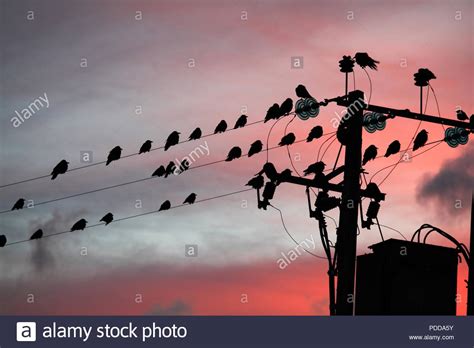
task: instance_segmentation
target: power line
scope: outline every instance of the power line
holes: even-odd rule
[[[303,247],[302,247],[300,243],[298,243],[288,230],[285,224],[282,212],[280,209],[271,204],[268,205],[279,212],[281,219],[281,221],[285,231],[287,234],[297,246],[301,246],[302,248],[304,251],[313,256],[317,258],[323,259],[327,259],[327,258],[316,254],[310,251]]]
[[[434,146],[418,153],[417,154],[412,156],[411,159],[423,154],[429,151],[435,147],[441,144],[445,139],[444,138],[439,140],[438,140],[425,144],[425,146],[431,145],[434,144]],[[401,161],[401,159],[395,163],[382,168],[373,174],[370,179],[369,182],[373,182],[373,178],[378,174],[383,171],[387,169],[398,165]],[[409,148],[405,149],[407,150],[401,150],[396,153],[405,153],[408,151],[413,149],[413,147]],[[385,181],[388,177],[387,175],[381,182],[379,185]],[[375,158],[377,159],[385,157],[382,155],[377,157]]]
[[[230,128],[223,132],[219,133],[210,133],[202,136],[198,139],[184,140],[179,142],[177,145],[193,141],[196,141],[205,138],[229,132],[235,130],[243,128],[260,123],[264,122],[264,120],[261,120],[250,123],[247,123],[245,126],[237,128]],[[51,173],[46,175],[39,176],[31,178],[2,185],[0,185],[0,189],[16,185],[41,179],[51,177]],[[103,164],[107,162],[106,160],[97,162],[69,169],[66,173],[83,169],[96,166]],[[120,160],[123,159],[133,157],[141,154],[137,152],[137,153],[128,154],[128,155],[121,156]],[[151,149],[150,152],[158,150],[164,149],[164,146],[160,146]]]
[[[254,189],[250,188],[215,196],[214,196],[199,200],[196,200],[192,205],[229,196],[251,191]],[[117,222],[123,221],[140,217],[152,214],[159,213],[166,211],[167,210],[161,211],[153,210],[155,211],[150,211],[121,218],[113,220],[111,224],[115,224]],[[52,237],[72,232],[69,229],[68,231],[63,231],[44,235],[41,239]],[[24,239],[26,240],[21,240],[13,242],[6,244],[5,247],[8,246],[33,241],[30,239]],[[179,208],[186,206],[191,206],[191,204],[181,204],[174,206],[170,207],[169,210]],[[98,226],[105,225],[105,223],[98,223],[92,225],[86,226],[85,229],[93,228]]]
[[[152,176],[144,178],[135,180],[113,185],[107,186],[100,188],[92,190],[70,195],[40,202],[34,204],[34,206],[43,205],[76,197],[90,194],[107,190],[115,188],[129,185],[140,182],[151,180],[156,178]],[[205,167],[213,165],[220,163],[227,162],[224,158],[223,160],[219,160],[199,165],[194,166],[190,166],[185,172],[191,170]],[[273,147],[268,148],[268,151],[276,149],[283,146],[278,145]],[[3,214],[14,211],[9,209],[7,210],[0,211],[0,214]],[[292,145],[303,142],[307,139],[300,139],[302,140],[295,141]],[[240,158],[248,157],[248,154],[243,154]]]

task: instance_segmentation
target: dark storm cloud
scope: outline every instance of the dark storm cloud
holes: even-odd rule
[[[460,157],[445,162],[438,172],[434,175],[425,179],[421,186],[419,187],[417,197],[420,203],[426,202],[427,199],[435,202],[440,212],[450,215],[457,215],[465,213],[469,211],[471,197],[474,186],[474,146],[471,142],[464,150]]]

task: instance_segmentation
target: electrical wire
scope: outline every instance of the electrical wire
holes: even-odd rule
[[[446,139],[442,138],[444,139],[437,140],[426,144],[424,145],[427,146],[434,144],[433,146],[420,152],[415,155],[414,155],[410,158],[412,159],[425,153],[431,150],[441,144]],[[401,159],[395,163],[382,168],[373,174],[370,179],[369,182],[373,182],[373,178],[378,174],[383,171],[387,169],[398,165],[401,161]],[[413,150],[413,147],[407,149],[398,151],[397,153],[405,153],[409,150]],[[379,186],[389,177],[387,176],[377,185]],[[385,156],[378,156],[376,159],[384,157]]]
[[[192,205],[229,196],[251,191],[254,189],[250,188],[214,196],[199,200],[196,200]],[[152,214],[161,213],[167,210],[161,211],[153,210],[155,211],[150,211],[143,213],[133,215],[113,220],[111,224],[114,224],[118,222],[136,218]],[[44,235],[41,239],[52,237],[72,232],[69,229],[68,231],[55,232],[50,234]],[[22,240],[11,242],[6,244],[5,247],[12,245],[14,245],[32,241],[31,239]],[[181,204],[179,205],[173,206],[168,210],[179,208],[186,206],[191,206],[191,204]],[[86,226],[85,229],[88,229],[103,225],[106,223],[98,223],[92,225]]]
[[[260,123],[264,122],[264,120],[261,120],[250,123],[248,123],[244,126],[239,128],[230,128],[223,132],[219,133],[210,133],[202,136],[198,139],[194,140],[186,140],[180,141],[177,145],[193,141],[195,141],[212,136],[221,134],[251,126]],[[41,179],[51,177],[51,174],[44,175],[35,177],[6,184],[0,185],[0,189],[16,185]],[[66,173],[92,167],[106,163],[107,161],[103,161],[97,162],[81,166],[69,169],[68,169]],[[121,156],[120,160],[140,155],[138,152],[130,154]],[[162,149],[164,149],[164,146],[160,146],[151,149],[150,152]]]
[[[269,206],[278,211],[280,215],[281,221],[285,231],[287,234],[297,246],[301,246],[302,247],[303,250],[309,254],[317,258],[324,259],[326,259],[326,257],[321,256],[314,253],[310,251],[300,245],[302,244],[297,242],[297,241],[291,234],[288,230],[284,221],[283,215],[281,210],[273,205],[269,203]]]
[[[76,197],[90,194],[129,185],[154,179],[157,179],[157,177],[150,176],[148,177],[139,179],[118,184],[114,185],[107,186],[100,188],[92,190],[70,195],[40,202],[33,204],[36,206],[43,205]],[[219,160],[202,164],[201,165],[191,166],[186,170],[182,173],[192,170],[209,166],[214,165],[220,163],[227,162],[225,158],[221,160]],[[0,210],[0,214],[3,214],[11,212],[17,212],[20,210],[14,210],[9,209],[1,211]],[[302,140],[295,141],[292,145],[303,142],[307,139],[300,139]],[[272,150],[283,147],[278,145],[267,149]],[[248,157],[248,154],[243,154],[239,159],[243,158]]]
[[[383,184],[394,171],[402,160],[401,156],[399,159],[392,168],[387,175],[383,178],[379,184],[379,186]],[[411,139],[405,152],[408,151],[416,136],[422,123],[422,121],[420,120],[414,133]],[[428,104],[429,94],[430,89],[428,87],[427,92],[427,94],[425,104],[424,113],[426,113]]]

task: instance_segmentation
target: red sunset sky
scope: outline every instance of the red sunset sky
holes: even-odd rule
[[[473,3],[469,1],[190,1],[48,1],[3,1],[2,45],[1,164],[0,185],[51,173],[51,168],[64,157],[72,167],[80,166],[80,151],[93,151],[94,161],[103,161],[112,147],[119,145],[130,155],[148,138],[161,147],[172,129],[181,131],[184,140],[197,125],[207,134],[224,118],[231,127],[245,107],[250,122],[261,120],[270,106],[290,96],[296,102],[295,87],[303,83],[318,100],[344,94],[344,77],[337,64],[343,56],[365,51],[380,62],[378,71],[369,71],[372,82],[371,103],[417,111],[419,93],[412,76],[419,68],[429,68],[438,78],[432,81],[442,116],[455,119],[457,107],[472,115],[473,77]],[[257,209],[255,192],[248,192],[188,207],[28,243],[12,245],[0,250],[0,314],[87,314],[300,315],[328,315],[326,261],[304,254],[282,271],[276,261],[295,246],[283,229],[278,211]],[[11,242],[27,238],[40,226],[47,234],[66,230],[81,217],[95,224],[109,210],[118,218],[157,209],[165,199],[179,205],[190,192],[196,192],[200,199],[240,190],[266,161],[263,153],[256,156],[200,168],[176,177],[148,181],[0,215],[0,230]],[[407,163],[400,164],[380,189],[388,194],[380,213],[380,223],[400,230],[408,239],[422,223],[430,222],[468,244],[470,197],[474,175],[473,140],[469,144],[453,149],[444,143]],[[240,145],[245,151],[255,139],[265,141],[272,123],[265,123],[160,151],[68,173],[53,181],[46,178],[1,189],[1,211],[9,209],[19,197],[43,201],[149,176],[160,165],[183,157],[206,140],[211,154],[199,159],[197,165],[224,159],[231,146]],[[304,188],[281,185],[272,203],[282,210],[288,230],[300,241],[314,234],[317,253],[323,254],[316,223],[308,218]],[[417,127],[417,120],[391,119],[383,132],[364,133],[364,148],[375,143],[381,153],[396,138],[407,147]],[[326,133],[333,132],[333,119],[344,110],[331,104],[316,119],[292,121],[288,128],[301,140],[316,125],[322,125]],[[317,151],[326,137],[314,142],[291,145],[291,153],[300,172],[316,160]],[[10,122],[15,113],[46,92],[51,103],[15,129]],[[367,246],[381,241],[377,230],[362,230],[358,240],[358,254],[368,253]],[[270,159],[280,171],[291,166],[285,148],[269,152]],[[461,298],[457,314],[465,313],[466,266],[460,264],[458,288]],[[367,76],[359,67],[349,85],[370,94]],[[373,160],[365,168],[369,177],[398,158]],[[270,147],[278,144],[290,117],[279,122],[272,132]],[[422,124],[432,141],[444,138],[442,126]],[[199,256],[192,259],[184,255],[185,244],[198,244]],[[334,142],[325,155],[325,161],[333,165],[339,145]],[[430,93],[426,113],[438,115],[435,99]],[[304,57],[303,69],[291,69],[291,57]],[[385,238],[399,238],[398,234],[384,227]],[[329,221],[330,238],[335,241],[335,226]],[[448,245],[444,240],[432,236],[432,243]],[[387,171],[374,176],[374,183],[383,179]],[[142,106],[143,114],[135,115],[136,106]],[[34,20],[27,20],[28,11],[34,11]],[[27,301],[29,294],[34,294],[34,304]],[[85,57],[88,67],[79,66]],[[463,208],[454,208],[459,199]],[[136,209],[137,199],[144,207]],[[137,10],[143,17],[136,21]]]

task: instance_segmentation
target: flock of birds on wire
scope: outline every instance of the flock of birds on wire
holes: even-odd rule
[[[355,57],[345,56],[340,62],[341,72],[351,72],[355,62],[364,69],[368,67],[376,71],[379,62],[373,59],[366,53],[356,53]],[[268,109],[263,123],[289,115],[293,109],[293,102],[292,98],[286,98],[281,104],[275,103]],[[167,177],[173,173],[181,173],[189,169],[190,164],[185,158],[177,168],[175,162],[171,161],[166,167],[161,165],[153,172],[152,176]],[[263,170],[258,173],[246,185],[256,189],[262,188],[264,183],[262,173],[269,170],[271,175],[277,172],[271,163],[267,163]],[[305,176],[314,174],[315,178],[324,176],[325,163],[320,161],[311,164],[303,171]],[[55,180],[60,175],[65,174],[68,170],[69,162],[63,158],[53,169],[51,173],[51,180]],[[423,129],[414,138],[412,151],[416,151],[427,143],[429,133]],[[376,159],[378,155],[378,148],[374,145],[370,145],[364,150],[362,164],[366,165],[369,161]],[[436,78],[428,69],[420,69],[415,76],[416,84],[422,85],[431,79]],[[180,143],[180,132],[174,130],[168,136],[164,146],[164,151]],[[107,157],[106,166],[120,159],[123,149],[119,146],[115,146],[109,153]],[[401,146],[400,141],[396,140],[389,144],[383,157],[388,157],[400,152]],[[307,135],[306,142],[322,137],[324,129],[320,126],[314,126]],[[263,141],[257,140],[250,145],[247,156],[251,157],[264,149]],[[295,133],[288,133],[282,137],[278,146],[291,146],[296,140]],[[225,161],[232,161],[242,156],[242,148],[235,146],[229,151]],[[300,98],[313,98],[304,85],[299,84],[295,89],[296,95]],[[70,230],[71,232],[85,229],[88,221],[83,218],[73,224]],[[221,120],[214,129],[214,134],[225,133],[229,127],[225,120]],[[146,140],[140,147],[138,154],[151,152],[153,140]],[[198,126],[189,134],[188,141],[201,139],[203,132]],[[247,115],[241,115],[236,121],[233,129],[245,127],[247,123]],[[19,210],[24,208],[25,198],[19,198],[10,210]],[[99,220],[106,225],[110,224],[115,216],[109,212]],[[183,204],[193,204],[196,200],[197,195],[192,193],[184,200]],[[165,200],[157,211],[169,210],[171,206],[170,200]],[[458,119],[462,121],[469,119],[465,112],[458,109],[456,113]],[[30,240],[43,238],[43,232],[41,228],[31,235]],[[5,246],[7,241],[5,235],[0,235],[0,247]],[[291,174],[291,170],[287,169],[280,174]]]

